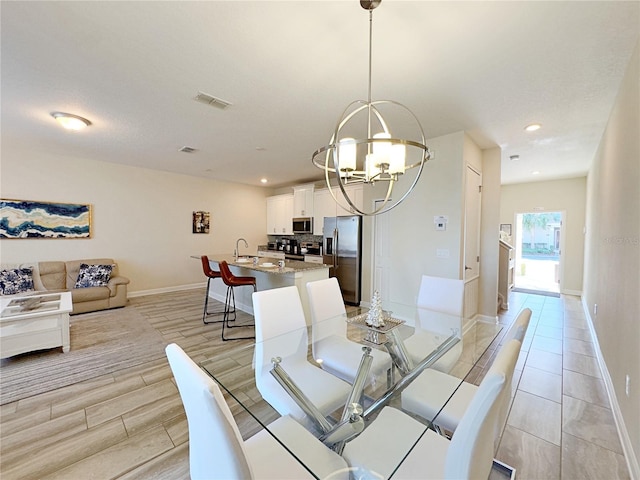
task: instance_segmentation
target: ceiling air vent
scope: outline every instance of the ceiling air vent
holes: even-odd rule
[[[231,103],[221,99],[199,91],[195,98],[193,99],[201,103],[203,103],[219,109],[225,109],[231,105]]]
[[[198,150],[192,147],[186,146],[184,146],[179,149],[179,152],[188,153],[193,153],[198,151]]]

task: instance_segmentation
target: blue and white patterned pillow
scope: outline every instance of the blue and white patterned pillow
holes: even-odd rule
[[[113,269],[113,265],[90,265],[82,263],[80,266],[78,277],[76,282],[74,288],[82,288],[102,286],[106,286],[110,278]]]
[[[26,292],[34,291],[33,273],[31,268],[17,268],[13,269],[0,270],[0,295],[11,295]]]

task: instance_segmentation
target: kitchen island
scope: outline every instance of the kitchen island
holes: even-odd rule
[[[289,286],[297,286],[300,295],[307,325],[311,325],[311,320],[306,287],[306,283],[328,278],[330,266],[326,265],[300,261],[286,260],[283,268],[278,267],[279,258],[259,257],[257,265],[253,263],[253,256],[243,256],[237,259],[232,254],[212,254],[208,256],[211,266],[215,270],[219,270],[218,263],[224,260],[228,263],[233,274],[239,276],[255,276],[258,291]],[[248,313],[253,314],[252,294],[253,290],[248,287],[235,287],[236,308]],[[221,280],[215,280],[211,282],[210,297],[224,303],[227,288]],[[192,256],[199,260],[201,256]]]

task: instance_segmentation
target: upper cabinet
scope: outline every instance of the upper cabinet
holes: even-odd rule
[[[325,217],[335,216],[336,206],[334,201],[328,189],[316,190],[314,194],[314,216],[313,231],[314,235],[323,235],[323,222]]]
[[[306,217],[314,217],[314,184],[308,184],[306,185],[301,185],[294,187],[293,200],[293,218]]]
[[[293,208],[294,199],[292,194],[285,194],[267,198],[267,234],[276,235],[289,235],[293,234],[292,228]]]
[[[349,197],[358,209],[362,211],[364,210],[364,185],[362,183],[354,184],[344,187]],[[340,209],[339,217],[340,216],[360,214],[357,212],[344,200],[344,205],[349,207],[349,210]]]
[[[336,205],[336,202],[328,189],[316,190],[314,194],[314,235],[323,235],[323,227],[324,217],[346,216],[358,214],[344,199],[341,191],[336,187],[334,192],[341,204],[349,207],[349,210]],[[348,185],[344,188],[356,206],[362,211],[364,204],[363,193],[363,184]]]

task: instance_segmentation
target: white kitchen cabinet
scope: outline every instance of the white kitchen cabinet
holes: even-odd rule
[[[356,184],[347,186],[345,188],[349,197],[355,205],[359,209],[363,212],[364,202],[364,186],[361,182],[360,184]],[[340,216],[359,214],[350,206],[346,200],[343,200],[343,204],[349,207],[349,210],[340,209],[341,211],[337,214]]]
[[[323,223],[324,217],[347,216],[359,214],[348,205],[348,202],[344,199],[339,187],[335,187],[334,191],[341,205],[349,206],[349,209],[343,208],[337,205],[328,188],[314,191],[314,235],[323,235]],[[364,201],[364,194],[363,184],[347,185],[345,189],[356,206],[363,211]]]
[[[285,194],[267,198],[267,234],[276,235],[289,235],[293,234],[292,229],[293,207],[293,194]]]
[[[336,204],[328,189],[322,189],[314,191],[314,223],[313,225],[314,235],[323,235],[323,225],[324,217],[336,216]]]
[[[293,218],[308,217],[314,217],[314,184],[309,184],[307,185],[294,186],[293,201]]]
[[[323,257],[319,255],[305,255],[304,257],[304,261],[309,263],[322,264],[323,264]]]

